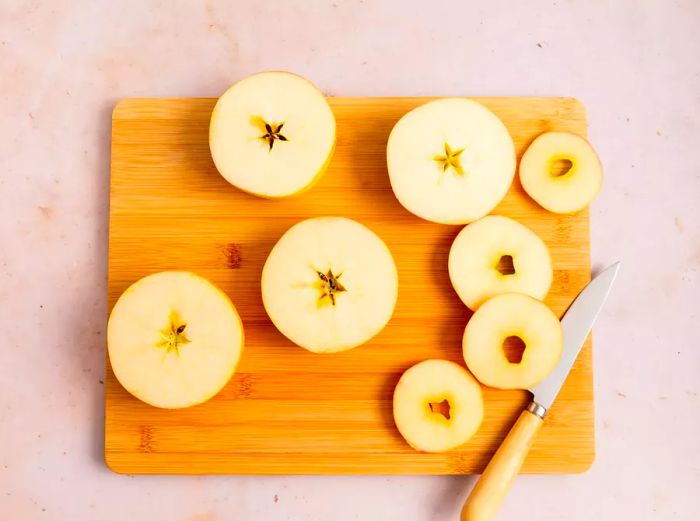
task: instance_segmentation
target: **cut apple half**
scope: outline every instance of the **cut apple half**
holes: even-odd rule
[[[465,443],[475,434],[482,422],[484,411],[481,387],[467,370],[452,361],[432,359],[421,362],[408,369],[401,377],[395,389],[393,399],[393,414],[398,430],[412,448],[425,452],[441,452],[453,449]]]
[[[343,217],[320,217],[306,220],[291,227],[279,240],[270,253],[263,268],[261,284],[263,302],[268,315],[279,331],[296,344],[312,352],[325,353],[347,350],[365,343],[381,331],[390,319],[396,304],[398,289],[397,269],[388,247],[376,234],[358,222]]]
[[[486,386],[502,389],[528,389],[540,383],[558,364],[563,348],[563,332],[560,322],[551,310],[542,302],[526,295],[514,293],[497,295],[482,304],[468,321],[463,338],[463,355],[468,368],[477,379]],[[512,337],[518,337],[525,346],[519,361],[510,361],[503,344]]]
[[[490,215],[468,225],[457,235],[450,250],[448,265],[450,279],[459,297],[470,309],[475,310],[485,301],[499,293],[524,293],[540,300],[544,299],[551,285],[553,273],[549,251],[543,241],[528,228],[514,220],[504,216]]]
[[[537,137],[526,150],[521,159],[519,167],[519,177],[524,190],[542,207],[552,212],[564,214],[577,212],[587,207],[601,190],[603,176],[603,171],[601,163],[595,151],[588,141],[578,135],[566,132],[547,132]]]
[[[465,224],[478,219],[489,213],[505,196],[513,180],[516,164],[514,145],[508,130],[496,115],[480,103],[465,98],[445,98],[426,103],[405,114],[392,129],[387,146],[387,166],[393,191],[400,203],[409,211],[426,220],[448,224]]]
[[[137,398],[153,406],[164,408],[184,408],[204,402],[219,392],[233,375],[242,351],[244,340],[242,323],[234,305],[224,293],[205,279],[191,272],[169,271],[149,275],[132,284],[118,299],[110,315],[107,330],[108,353],[114,374],[125,389]]]
[[[218,170],[225,179],[240,189],[261,197],[276,198],[288,196],[301,192],[320,178],[330,161],[334,149],[336,126],[334,115],[324,96],[312,83],[294,74],[286,72],[262,72],[248,77],[231,86],[218,100],[211,116],[209,142],[213,160]]]

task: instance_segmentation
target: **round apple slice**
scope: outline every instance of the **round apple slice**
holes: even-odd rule
[[[334,149],[336,124],[332,110],[322,93],[310,82],[296,75],[285,72],[263,72],[248,77],[231,86],[219,99],[211,115],[209,141],[212,157],[218,170],[224,178],[239,189],[262,197],[275,198],[293,195],[309,187],[320,178],[329,163]]]
[[[399,202],[409,211],[426,220],[448,224],[465,224],[480,218],[489,213],[505,196],[513,180],[516,164],[514,145],[511,136],[499,118],[480,103],[462,98],[447,98],[429,102],[405,114],[392,129],[387,146],[387,164],[392,188]]]
[[[263,302],[269,317],[282,334],[298,345],[312,352],[329,353],[350,349],[366,342],[382,330],[391,317],[397,300],[398,284],[397,270],[390,252],[385,244],[376,234],[356,221],[339,217],[322,217],[305,220],[291,227],[279,240],[269,255],[263,269],[261,284]]]
[[[496,296],[482,304],[468,321],[463,338],[463,355],[468,368],[480,382],[488,386],[503,389],[528,389],[540,383],[556,366],[560,359],[563,348],[563,332],[560,322],[551,310],[542,302],[526,295],[514,293],[509,293]],[[520,353],[520,359],[510,359],[505,349],[508,340],[514,337],[520,340],[525,347]]]
[[[244,340],[242,324],[236,309],[228,297],[208,280],[189,272],[169,271],[149,275],[132,284],[118,299],[109,317],[107,332],[108,353],[114,374],[126,390],[139,399],[153,406],[164,408],[184,408],[204,402],[219,392],[232,376],[242,351]]]
[[[505,293],[523,293],[542,300],[549,290],[553,276],[550,254],[544,242],[528,228],[510,218],[503,216],[489,215],[465,227],[456,237],[450,250],[448,266],[450,279],[461,300],[472,310],[476,310],[481,303],[498,294]]]
[[[450,361],[433,359],[421,362],[408,369],[401,377],[394,391],[393,404],[393,415],[399,432],[413,448],[426,452],[441,452],[455,448],[463,444],[474,435],[482,422],[484,410],[481,388],[474,378],[462,367]]]
[[[578,135],[566,132],[547,132],[537,137],[524,153],[519,166],[519,177],[524,190],[542,207],[554,213],[575,213],[587,207],[600,191],[602,185],[603,175],[602,165],[595,151],[588,141]]]

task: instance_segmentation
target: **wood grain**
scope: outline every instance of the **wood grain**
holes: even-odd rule
[[[113,112],[112,162],[108,296],[110,309],[126,286],[151,272],[169,269],[190,269],[212,280],[231,296],[244,321],[247,342],[238,372],[220,394],[206,404],[182,411],[157,410],[128,395],[107,368],[105,456],[109,468],[123,473],[384,474],[461,474],[480,472],[529,400],[526,392],[485,389],[485,421],[474,439],[457,450],[441,454],[422,454],[411,449],[396,431],[391,414],[392,391],[401,373],[416,362],[437,356],[461,363],[461,337],[470,314],[453,292],[447,276],[447,254],[459,227],[434,224],[416,218],[402,208],[391,193],[385,165],[385,144],[392,126],[406,112],[430,98],[330,98],[338,123],[337,149],[326,174],[314,188],[301,196],[277,201],[259,199],[234,189],[216,172],[208,148],[208,122],[215,99],[131,99],[120,102]],[[368,225],[388,243],[398,264],[400,287],[396,313],[384,331],[368,344],[348,352],[329,355],[312,354],[291,344],[272,326],[262,306],[259,279],[265,257],[281,234],[296,221],[317,215],[344,215]],[[584,471],[594,456],[591,350],[589,339],[522,468],[529,473]],[[562,217],[544,211],[525,195],[517,181],[494,213],[511,216],[534,230],[550,247],[555,271],[553,285],[546,302],[560,315],[590,278],[588,213]],[[584,107],[572,98],[477,98],[502,118],[514,138],[518,154],[542,131],[561,130],[586,135]]]

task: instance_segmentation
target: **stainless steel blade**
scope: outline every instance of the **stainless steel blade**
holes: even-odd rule
[[[617,262],[604,270],[591,281],[579,294],[570,306],[561,321],[564,335],[564,344],[561,358],[557,366],[545,380],[530,390],[534,396],[535,403],[548,410],[557,396],[573,365],[607,297],[618,272],[621,263]]]

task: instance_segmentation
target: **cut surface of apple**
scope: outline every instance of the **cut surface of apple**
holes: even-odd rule
[[[389,249],[376,234],[358,222],[343,217],[318,217],[297,223],[284,234],[273,248],[263,268],[261,284],[263,302],[268,315],[279,331],[294,343],[311,351],[327,353],[346,350],[364,343],[381,331],[391,317],[397,300],[398,286],[397,270]]]
[[[468,368],[481,383],[488,386],[503,389],[528,389],[538,384],[555,368],[560,359],[563,347],[563,332],[560,322],[550,309],[542,302],[526,295],[514,293],[497,295],[482,304],[468,321],[463,338],[463,355]],[[504,350],[504,344],[509,337],[518,337],[525,345],[520,362],[510,362]]]
[[[453,449],[465,443],[476,433],[483,419],[483,399],[481,387],[468,371],[454,362],[443,360],[433,359],[421,362],[408,369],[401,377],[395,389],[393,399],[393,415],[399,432],[414,449],[426,452],[440,452]]]
[[[133,284],[119,297],[109,317],[107,334],[108,352],[112,368],[116,377],[126,390],[139,399],[153,406],[164,408],[184,408],[204,402],[215,395],[231,378],[240,357],[244,341],[242,323],[232,302],[224,293],[207,280],[193,273],[177,271],[167,271],[146,276]]]
[[[450,250],[448,265],[450,279],[461,300],[472,310],[476,310],[481,303],[498,294],[505,293],[523,293],[540,300],[544,299],[551,285],[553,274],[549,251],[543,241],[531,230],[514,220],[504,216],[489,215],[466,226],[457,236]]]
[[[573,213],[585,209],[601,190],[603,176],[602,166],[596,152],[587,140],[575,134],[564,132],[547,132],[537,137],[524,153],[519,166],[519,177],[524,190],[542,207],[554,213]]]
[[[513,141],[502,121],[492,112],[480,103],[462,98],[446,98],[429,102],[405,114],[392,129],[387,146],[387,164],[392,188],[398,200],[407,210],[420,217],[435,222],[450,224],[465,224],[480,218],[489,213],[503,198],[511,185],[515,173],[516,159]]]
[[[334,149],[336,126],[334,115],[323,94],[307,80],[291,73],[274,71],[254,74],[233,85],[220,97],[212,113],[209,132],[209,141],[212,157],[218,170],[225,179],[240,189],[259,196],[273,198],[289,196],[302,191],[320,178],[330,161]]]

